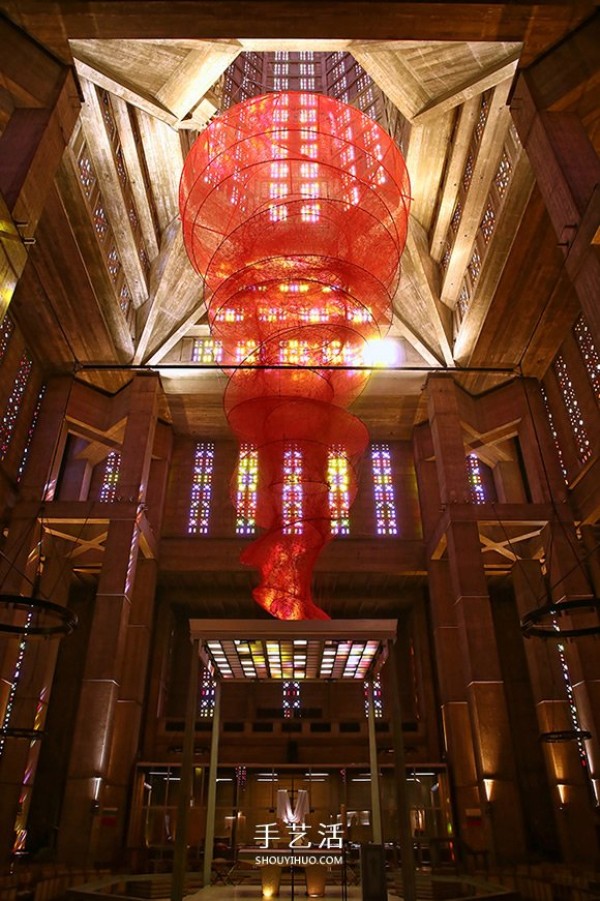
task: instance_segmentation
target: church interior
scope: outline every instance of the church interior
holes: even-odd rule
[[[600,888],[600,24],[594,2],[469,2],[208,0],[1,0],[0,165],[0,898],[51,901],[66,891],[58,873],[199,874],[199,885],[219,882],[228,899],[248,849],[279,847],[327,851],[379,847],[412,901],[418,874],[484,874],[522,898],[592,900]],[[344,146],[335,165],[318,155],[326,144]],[[229,153],[218,142],[232,122],[239,130]],[[301,185],[285,195],[290,170]],[[288,134],[303,142],[294,159]],[[342,326],[326,318],[344,307]]]

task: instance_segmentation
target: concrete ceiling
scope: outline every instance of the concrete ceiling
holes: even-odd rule
[[[548,226],[528,163],[511,126],[508,97],[524,44],[531,53],[531,18],[510,32],[523,40],[390,40],[329,37],[306,39],[247,36],[207,39],[165,36],[137,36],[130,20],[126,36],[104,37],[98,21],[93,34],[66,10],[61,21],[73,34],[68,44],[83,93],[82,114],[64,161],[32,254],[35,271],[22,287],[39,316],[30,341],[44,343],[44,357],[59,367],[76,363],[85,378],[114,391],[127,379],[127,371],[94,370],[94,365],[151,365],[188,363],[191,338],[208,333],[201,280],[192,270],[183,248],[177,202],[180,171],[189,145],[220,107],[220,76],[241,51],[269,52],[278,49],[344,50],[352,54],[405,118],[404,149],[412,184],[411,222],[391,331],[401,345],[404,365],[413,371],[390,376],[376,373],[357,411],[378,436],[405,438],[422,415],[419,399],[428,367],[522,367],[527,374],[540,375],[555,351],[574,308],[569,286],[560,280],[561,258],[553,243],[544,250],[533,250],[532,222],[539,233]],[[183,434],[229,434],[220,406],[224,375],[164,370],[165,414]],[[130,293],[132,309],[127,318],[120,310],[95,240],[94,223],[82,192],[77,150],[83,140],[89,148],[106,214],[112,228]],[[506,143],[513,145],[513,174],[465,316],[455,314],[490,190]],[[462,201],[462,216],[448,254],[448,237],[484,92],[489,102],[470,185]],[[537,268],[515,277],[515,255],[527,237]],[[465,374],[462,384],[476,391],[486,390],[508,374]],[[43,22],[27,4],[6,5],[14,16],[43,31]],[[109,131],[115,126],[129,187],[123,191]],[[110,94],[114,123],[108,123],[98,88]],[[90,325],[94,340],[79,329],[82,311]],[[148,267],[140,264],[139,232],[143,238]],[[47,342],[59,319],[63,324],[55,341]],[[68,230],[69,241],[55,241],[59,229]],[[59,257],[62,276],[50,278]],[[130,225],[133,204],[138,232]],[[503,342],[494,340],[502,328]]]

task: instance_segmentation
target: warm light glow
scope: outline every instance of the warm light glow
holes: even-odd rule
[[[281,876],[281,866],[268,865],[260,867],[261,873],[262,897],[270,899],[279,895]]]
[[[406,237],[410,191],[405,164],[392,138],[358,110],[319,93],[268,94],[231,107],[208,126],[187,154],[180,189],[180,209],[185,245],[192,264],[204,279],[208,322],[213,340],[222,346],[222,365],[229,377],[224,406],[229,423],[241,444],[256,446],[261,462],[257,486],[257,525],[265,531],[243,552],[241,561],[260,570],[260,584],[253,592],[255,600],[272,615],[284,620],[329,618],[312,600],[310,585],[315,559],[332,535],[328,474],[328,447],[339,446],[349,463],[348,506],[356,494],[354,469],[368,442],[366,428],[346,409],[367,384],[368,369],[351,369],[366,342],[384,336],[392,321],[392,299],[398,285],[400,256]]]
[[[400,346],[396,340],[389,338],[380,339],[376,338],[368,341],[365,346],[362,354],[364,365],[368,366],[385,368],[384,367],[398,366],[401,361]]]
[[[495,787],[495,779],[491,778],[483,778],[483,782],[486,799],[488,803],[492,801]]]
[[[557,782],[557,788],[559,796],[560,804],[561,807],[565,807],[567,803],[568,795],[568,787],[565,783]]]

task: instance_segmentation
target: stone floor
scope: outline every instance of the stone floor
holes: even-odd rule
[[[229,885],[205,887],[194,894],[186,897],[186,901],[193,899],[200,901],[262,901],[262,893],[259,884],[251,885]],[[359,901],[362,897],[362,889],[358,886],[348,887],[346,896],[342,894],[343,888],[338,885],[327,885],[323,901],[341,901],[345,899],[349,901]],[[299,886],[295,886],[293,896],[291,885],[282,885],[278,897],[284,901],[294,898],[298,901],[303,901],[306,897],[304,883]],[[388,896],[389,901],[398,901],[399,896],[391,893]]]

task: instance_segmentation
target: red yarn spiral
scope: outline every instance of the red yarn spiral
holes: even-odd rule
[[[365,342],[386,333],[391,321],[391,300],[396,290],[409,213],[409,180],[402,155],[388,134],[358,110],[324,95],[290,92],[256,97],[223,113],[200,135],[187,156],[180,185],[180,207],[185,245],[192,264],[205,280],[205,296],[211,335],[222,344],[223,368],[230,375],[223,402],[228,420],[240,442],[258,448],[257,524],[266,531],[243,552],[242,561],[259,569],[262,581],[253,594],[258,603],[279,619],[328,618],[311,598],[311,578],[315,560],[332,533],[327,470],[331,447],[348,462],[350,500],[356,494],[356,465],[368,442],[366,426],[346,409],[363,388],[369,372],[345,367],[357,362]]]

